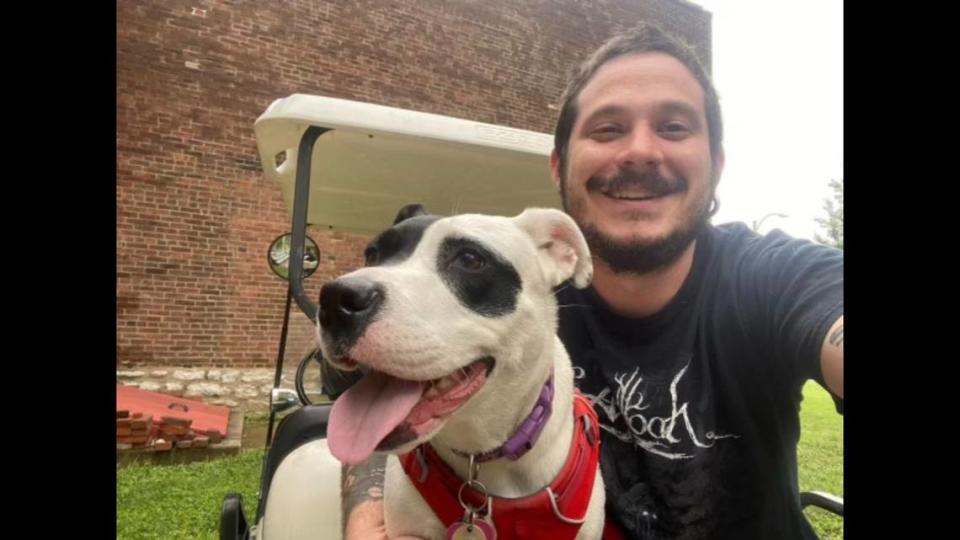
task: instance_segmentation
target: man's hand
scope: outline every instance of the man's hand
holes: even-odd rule
[[[344,534],[344,540],[360,540],[365,539],[384,540],[388,538],[386,532],[384,520],[384,510],[382,501],[366,501],[354,507],[347,518]]]
[[[342,522],[344,526],[343,540],[387,540],[384,515],[383,494],[385,463],[385,456],[376,454],[363,463],[355,465],[345,465],[342,470],[341,484],[342,508]],[[417,538],[407,536],[395,538],[394,540],[423,540]]]
[[[341,478],[342,516],[345,540],[378,539],[386,539],[383,503],[382,499],[385,465],[385,456],[375,454],[364,462],[356,465],[344,465]]]

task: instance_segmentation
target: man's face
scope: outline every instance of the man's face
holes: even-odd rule
[[[699,227],[706,222],[713,193],[723,162],[722,154],[711,159],[708,129],[704,108],[703,90],[689,70],[673,57],[660,53],[643,53],[616,58],[600,68],[578,96],[578,112],[568,144],[566,164],[562,171],[556,152],[550,156],[554,182],[561,191],[565,209],[583,229],[593,251],[615,271],[645,273],[668,265],[678,258],[694,238]]]

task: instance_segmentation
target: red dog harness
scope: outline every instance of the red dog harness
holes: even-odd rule
[[[594,485],[599,459],[600,435],[598,417],[588,399],[576,392],[573,409],[575,424],[570,450],[565,464],[551,485],[531,495],[518,499],[490,497],[488,512],[485,518],[495,525],[498,540],[545,538],[560,540],[574,540],[585,518]],[[458,493],[463,486],[463,501],[478,508],[484,505],[483,495],[468,485],[440,458],[429,444],[423,444],[411,452],[399,456],[403,469],[445,527],[464,518],[464,508],[458,501]]]

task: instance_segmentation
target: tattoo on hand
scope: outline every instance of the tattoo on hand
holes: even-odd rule
[[[382,499],[386,456],[375,454],[364,462],[356,465],[344,465],[342,469],[341,482],[341,490],[343,518],[342,523],[346,526],[348,516],[356,506],[367,501],[377,501]]]
[[[841,325],[830,335],[829,342],[832,345],[842,348],[843,344],[843,326]]]

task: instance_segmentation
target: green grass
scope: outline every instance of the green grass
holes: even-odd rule
[[[175,466],[134,465],[117,470],[117,540],[149,539],[212,540],[219,538],[218,530],[220,510],[224,494],[234,491],[242,494],[248,518],[253,520],[263,450],[244,451],[238,456],[213,461]],[[842,418],[838,415],[828,394],[814,382],[805,385],[802,412],[802,435],[798,451],[800,488],[804,490],[817,490],[843,496],[842,435]],[[835,540],[843,538],[842,519],[819,509],[810,508],[805,512],[822,540]]]
[[[816,383],[811,381],[806,384],[803,392],[804,398],[801,411],[802,429],[800,442],[798,448],[799,482],[801,491],[823,491],[843,497],[843,418],[837,413],[832,399],[829,394]],[[843,538],[843,519],[819,508],[810,507],[804,512],[822,540],[838,540]]]
[[[117,470],[117,540],[145,539],[214,540],[219,538],[219,518],[223,497],[229,492],[238,492],[243,496],[244,508],[248,518],[252,520],[256,511],[258,486],[263,450],[251,450],[227,458],[184,465],[162,466],[137,464]]]

